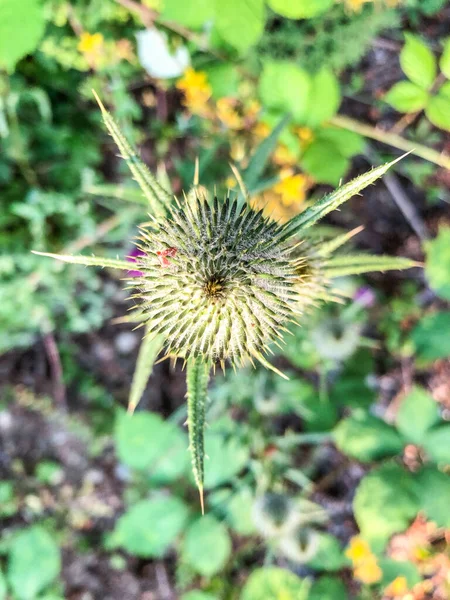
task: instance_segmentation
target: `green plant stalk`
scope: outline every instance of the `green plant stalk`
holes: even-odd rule
[[[419,143],[407,140],[399,135],[383,130],[342,115],[337,115],[330,120],[330,123],[338,127],[357,133],[366,137],[386,144],[424,159],[450,171],[450,156],[438,152]]]
[[[204,440],[205,418],[205,409],[208,383],[211,364],[200,359],[189,359],[187,365],[187,402],[188,416],[187,420],[189,435],[189,446],[191,454],[193,472],[196,484],[199,491],[202,515],[204,512]]]

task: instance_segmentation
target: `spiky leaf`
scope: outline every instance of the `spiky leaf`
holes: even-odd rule
[[[34,254],[51,258],[67,263],[88,266],[96,266],[106,268],[129,270],[132,268],[132,263],[118,259],[111,259],[103,257],[91,256],[76,256],[33,251]]]
[[[339,256],[329,259],[324,269],[325,274],[331,278],[367,273],[377,271],[383,271],[405,269],[417,266],[417,263],[409,259],[400,257],[361,255],[349,255],[347,256]]]
[[[157,336],[145,335],[143,339],[140,347],[135,370],[133,376],[130,393],[128,411],[133,413],[142,396],[153,368],[154,362],[156,358],[163,346],[164,342],[163,336]]]

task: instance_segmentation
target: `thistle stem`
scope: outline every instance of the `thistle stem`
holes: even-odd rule
[[[371,139],[387,144],[400,150],[408,152],[446,169],[450,171],[450,156],[427,147],[419,143],[408,140],[397,134],[383,130],[342,115],[337,115],[331,119],[330,123],[336,126],[359,134]]]

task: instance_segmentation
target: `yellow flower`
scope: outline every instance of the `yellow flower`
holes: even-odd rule
[[[407,581],[405,576],[399,576],[395,579],[385,588],[384,593],[386,595],[394,597],[399,597],[397,596],[403,597],[408,591],[408,586]]]
[[[308,178],[303,174],[299,174],[293,175],[291,170],[288,169],[281,172],[281,181],[274,186],[273,191],[280,195],[282,203],[289,206],[295,203],[297,204],[302,202],[306,199],[306,194],[309,184]]]
[[[366,560],[356,567],[354,569],[354,577],[363,583],[370,585],[376,583],[380,580],[382,576],[382,572],[378,564],[375,556],[371,554],[371,557],[366,559]]]
[[[100,33],[91,34],[87,32],[83,32],[80,37],[78,45],[78,50],[84,54],[92,57],[96,57],[102,52],[104,43],[104,36]]]
[[[289,149],[285,144],[279,143],[277,146],[273,155],[273,162],[278,165],[283,166],[293,166],[297,164],[298,160],[296,156]]]
[[[247,151],[246,146],[244,140],[240,139],[233,139],[230,144],[230,156],[234,162],[238,163],[242,163],[247,155]]]
[[[357,564],[363,561],[367,558],[372,555],[371,550],[367,542],[363,540],[360,536],[353,536],[350,541],[349,546],[345,552],[345,555],[351,560],[353,564]]]
[[[257,122],[253,129],[253,133],[257,139],[262,139],[266,137],[270,134],[270,128],[266,123],[262,122]]]
[[[350,540],[350,544],[345,553],[348,558],[352,561],[354,569],[354,577],[363,583],[370,585],[379,581],[382,576],[382,572],[378,564],[375,556],[372,552],[369,545],[359,536],[355,536]]]
[[[204,109],[212,93],[211,87],[207,81],[207,77],[206,73],[199,71],[198,72],[189,67],[185,72],[182,78],[177,82],[176,87],[180,90],[184,92],[184,102],[186,107],[194,113],[201,113]]]
[[[313,141],[314,137],[314,133],[310,128],[306,127],[300,127],[295,130],[297,135],[298,136],[303,147],[308,145]]]
[[[241,129],[243,126],[243,121],[237,112],[234,107],[235,101],[231,98],[224,97],[219,99],[216,104],[217,108],[217,116],[228,128],[233,129]]]
[[[245,117],[250,120],[252,121],[256,119],[261,110],[261,105],[258,101],[253,99],[246,108],[245,111]]]

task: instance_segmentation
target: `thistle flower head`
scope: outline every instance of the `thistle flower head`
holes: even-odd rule
[[[304,259],[297,257],[295,246],[282,240],[283,227],[245,204],[239,211],[237,201],[226,200],[220,204],[216,197],[211,204],[202,196],[172,208],[165,219],[157,222],[153,228],[144,231],[140,248],[143,255],[137,258],[138,269],[142,274],[137,282],[139,289],[136,299],[143,304],[143,310],[152,334],[163,334],[166,340],[168,355],[201,358],[208,362],[229,360],[236,364],[242,364],[247,357],[259,357],[266,352],[269,344],[281,336],[286,322],[295,318],[302,303],[302,282],[306,287],[313,277],[313,269],[305,270]]]

